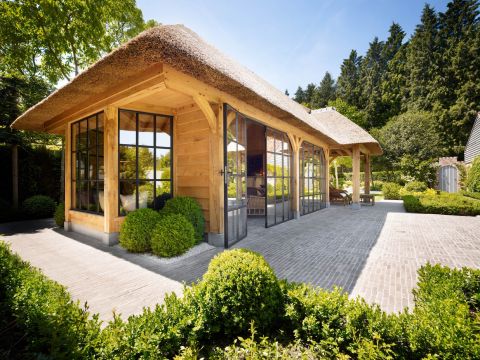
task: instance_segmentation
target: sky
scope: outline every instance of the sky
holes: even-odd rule
[[[419,21],[425,1],[417,0],[289,0],[244,0],[240,1],[226,0],[137,0],[137,5],[143,12],[144,20],[153,19],[163,24],[184,24],[220,50],[255,72],[281,90],[288,89],[292,96],[299,85],[303,87],[310,82],[319,83],[327,70],[337,78],[343,60],[355,48],[359,54],[364,54],[373,38],[377,35],[381,41],[387,39],[389,26],[394,22],[400,23],[409,38]],[[445,11],[448,0],[432,0],[427,2],[439,12]]]

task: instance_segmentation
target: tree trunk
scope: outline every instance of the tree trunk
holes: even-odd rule
[[[12,203],[14,210],[18,209],[19,205],[18,200],[19,199],[18,195],[18,144],[13,144],[12,147]]]

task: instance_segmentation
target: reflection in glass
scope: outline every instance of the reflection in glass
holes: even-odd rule
[[[125,110],[120,110],[119,115],[119,139],[120,143],[119,150],[119,175],[121,191],[120,190],[119,213],[123,215],[138,208],[150,207],[156,209],[162,209],[166,200],[171,197],[172,172],[171,145],[172,118],[167,116],[151,114]]]

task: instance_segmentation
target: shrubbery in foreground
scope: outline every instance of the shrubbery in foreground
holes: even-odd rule
[[[444,267],[427,265],[420,269],[418,288],[414,293],[416,306],[411,312],[389,315],[360,299],[349,299],[347,295],[338,289],[327,291],[307,285],[278,281],[269,266],[260,255],[246,250],[226,251],[215,258],[201,281],[186,290],[182,298],[171,295],[166,298],[165,303],[124,321],[117,317],[101,331],[97,319],[88,319],[88,313],[72,301],[63,287],[48,279],[9,252],[8,248],[0,242],[0,330],[4,335],[0,339],[0,355],[32,358],[161,359],[165,358],[192,359],[203,357],[217,359],[286,359],[297,358],[420,359],[424,358],[475,359],[480,357],[480,271],[471,269],[453,270]]]

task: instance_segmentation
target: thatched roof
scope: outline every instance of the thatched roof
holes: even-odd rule
[[[48,97],[28,110],[16,120],[12,126],[18,129],[43,130],[45,122],[62,114],[96,96],[100,95],[130,79],[133,83],[138,75],[158,63],[164,63],[207,84],[233,96],[263,111],[295,125],[310,129],[313,133],[326,138],[333,144],[346,145],[361,143],[368,145],[373,153],[381,153],[380,146],[368,133],[344,117],[335,117],[328,121],[321,120],[307,109],[290,98],[241,64],[226,56],[213,46],[207,43],[191,30],[182,25],[164,25],[147,30],[112,52],[84,71],[63,87],[57,90]]]

